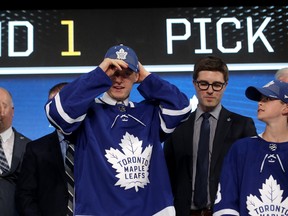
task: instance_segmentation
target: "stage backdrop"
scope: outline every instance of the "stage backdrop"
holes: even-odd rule
[[[263,131],[263,124],[256,119],[257,103],[248,100],[244,93],[246,88],[251,85],[262,86],[272,79],[276,70],[288,66],[287,55],[288,41],[287,20],[288,6],[254,6],[238,7],[214,7],[119,9],[43,10],[0,10],[0,85],[10,90],[14,97],[15,109],[14,127],[32,139],[37,138],[53,130],[49,125],[44,112],[44,107],[50,87],[59,82],[72,80],[84,73],[88,72],[96,67],[102,61],[107,49],[114,45],[121,43],[131,47],[137,52],[140,62],[152,72],[175,84],[190,98],[193,106],[194,91],[191,80],[194,63],[197,59],[207,55],[216,55],[222,58],[228,64],[230,71],[229,83],[223,99],[223,105],[231,110],[254,118],[259,132]],[[142,99],[136,90],[130,97],[137,101]]]

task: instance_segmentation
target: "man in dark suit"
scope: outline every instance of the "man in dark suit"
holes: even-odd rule
[[[64,138],[63,134],[59,131],[55,129],[55,131],[36,140],[29,142],[27,145],[26,151],[24,156],[22,169],[17,184],[15,197],[17,210],[20,216],[66,216],[67,214],[68,193],[67,186],[67,182],[65,174],[65,169],[64,160],[66,152],[67,144],[63,142]],[[67,84],[67,82],[57,84],[50,89],[48,97],[51,98]]]
[[[14,196],[16,183],[18,178],[25,149],[26,143],[30,141],[30,139],[18,132],[12,127],[12,123],[14,114],[14,106],[12,96],[10,92],[3,88],[0,88],[0,135],[1,143],[3,150],[9,166],[9,169],[7,170],[0,168],[0,215],[7,216],[13,216],[17,215],[15,207]]]
[[[221,101],[224,92],[228,83],[228,67],[220,58],[213,56],[208,56],[199,60],[194,66],[193,83],[198,101],[197,109],[191,113],[189,120],[185,122],[176,129],[168,140],[164,144],[164,151],[171,181],[174,198],[174,203],[177,216],[208,215],[212,215],[212,209],[216,194],[223,160],[225,155],[232,144],[236,140],[243,137],[257,135],[256,129],[252,118],[247,117],[231,112],[222,106]],[[205,135],[209,137],[209,147],[207,146],[209,153],[207,162],[208,166],[206,173],[209,176],[201,180],[202,183],[207,183],[204,188],[205,190],[201,195],[205,194],[207,199],[204,205],[200,206],[196,203],[197,196],[195,192],[195,185],[197,169],[198,171],[204,167],[204,158],[200,158],[199,164],[197,166],[198,144],[200,137],[200,128],[202,121],[202,114],[206,112],[210,114],[209,120],[210,126],[210,133]]]

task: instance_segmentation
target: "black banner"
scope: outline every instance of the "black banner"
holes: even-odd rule
[[[93,66],[101,62],[108,48],[114,45],[122,43],[134,49],[138,55],[140,61],[146,65],[163,65],[192,64],[199,58],[211,54],[221,56],[228,64],[287,63],[288,37],[288,6],[239,6],[235,7],[202,7],[180,8],[101,9],[59,10],[8,10],[0,11],[1,36],[0,41],[0,67],[51,67],[74,66]]]

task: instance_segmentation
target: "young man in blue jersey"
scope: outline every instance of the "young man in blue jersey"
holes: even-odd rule
[[[110,48],[107,52],[104,59],[96,69],[79,77],[67,85],[51,100],[47,102],[45,108],[47,116],[50,122],[61,130],[75,144],[74,170],[75,186],[75,215],[128,216],[152,216],[174,216],[175,212],[168,174],[161,143],[173,132],[175,128],[189,116],[191,109],[188,97],[175,86],[164,80],[155,74],[148,72],[138,60],[136,53],[129,47],[122,45],[118,45]],[[128,99],[134,83],[139,83],[137,89],[144,98],[142,102],[133,102]]]
[[[251,86],[247,88],[245,93],[247,98],[258,102],[257,117],[266,124],[264,132],[257,136],[241,139],[235,142],[228,153],[223,164],[220,182],[218,188],[217,196],[214,207],[214,216],[233,215],[250,216],[263,215],[288,215],[288,124],[288,83],[278,80],[274,80],[260,88]]]

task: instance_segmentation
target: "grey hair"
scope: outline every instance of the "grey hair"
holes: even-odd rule
[[[279,79],[281,77],[288,77],[288,67],[284,67],[286,68],[282,68],[278,70],[275,74],[275,79]]]

